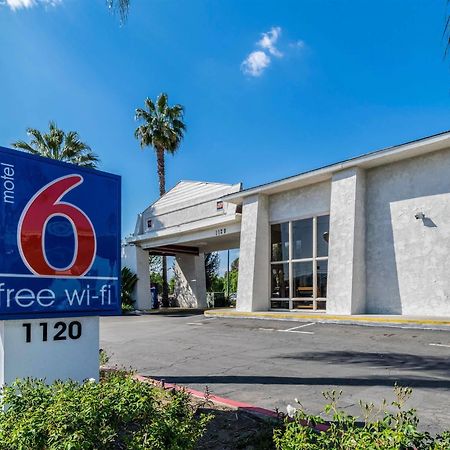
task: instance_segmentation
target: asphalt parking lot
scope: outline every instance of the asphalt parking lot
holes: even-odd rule
[[[414,393],[410,405],[418,409],[422,428],[434,433],[450,428],[450,331],[376,327],[266,320],[206,318],[202,315],[164,315],[111,317],[101,319],[101,345],[111,357],[110,364],[131,367],[141,374],[202,390],[207,386],[214,394],[268,408],[284,410],[296,397],[310,412],[318,412],[324,404],[322,394],[323,390],[340,389],[344,390],[341,406],[354,413],[359,413],[359,399],[378,403],[384,398],[393,400],[392,389],[394,383],[413,387]]]

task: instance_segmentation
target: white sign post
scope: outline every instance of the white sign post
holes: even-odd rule
[[[98,380],[99,374],[99,317],[79,317],[77,318],[65,318],[17,320],[0,321],[0,385],[13,383],[16,378],[24,378],[28,377],[45,379],[48,384],[56,380],[65,380],[70,379],[81,382],[91,378]]]

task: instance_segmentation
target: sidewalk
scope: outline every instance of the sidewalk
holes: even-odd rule
[[[381,326],[433,328],[437,328],[450,331],[450,317],[416,316],[392,315],[374,315],[370,314],[364,315],[330,315],[323,312],[308,312],[310,311],[294,312],[262,311],[260,312],[239,312],[232,308],[227,308],[223,309],[218,309],[206,310],[203,314],[207,317],[238,318],[244,318],[274,320],[287,320],[303,322],[336,323]]]

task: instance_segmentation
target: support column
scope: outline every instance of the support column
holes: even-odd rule
[[[149,253],[136,245],[127,245],[122,247],[122,267],[127,267],[137,275],[138,279],[133,296],[135,302],[134,306],[139,310],[147,310],[151,309],[150,279],[149,268]]]
[[[366,301],[365,246],[365,174],[363,170],[358,168],[353,168],[335,174],[332,179],[330,218],[330,232],[327,313],[332,314],[361,314],[365,312]]]
[[[237,311],[261,311],[269,309],[270,287],[269,289],[270,249],[269,202],[268,197],[264,195],[255,195],[244,199],[242,215],[239,268],[237,303]]]
[[[206,293],[206,286],[205,263],[204,253],[200,253],[199,256],[183,254],[177,254],[175,261],[175,289],[174,293],[180,307],[189,308],[207,308]]]

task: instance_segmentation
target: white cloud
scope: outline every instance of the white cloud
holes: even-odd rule
[[[38,5],[49,6],[56,6],[62,2],[62,0],[7,0],[2,3],[7,5],[13,11],[21,9],[27,9]]]
[[[260,47],[266,50],[271,54],[278,57],[282,57],[282,54],[275,46],[276,43],[281,34],[281,27],[272,27],[270,31],[262,34],[262,38],[257,43]]]
[[[261,39],[255,44],[263,50],[255,50],[249,53],[241,65],[241,70],[246,74],[255,77],[259,77],[270,64],[271,63],[271,59],[270,55],[280,58],[284,56],[275,46],[281,34],[281,27],[273,27],[267,32],[262,34]]]
[[[290,44],[289,45],[293,48],[301,49],[305,48],[306,45],[304,41],[303,40],[299,40]]]
[[[260,76],[266,67],[270,64],[271,60],[269,56],[265,52],[261,51],[252,51],[242,63],[241,67],[244,73],[252,76],[256,77]]]
[[[259,50],[255,50],[249,53],[241,64],[241,69],[244,74],[254,77],[260,77],[264,71],[272,62],[272,56],[278,58],[282,58],[285,56],[277,47],[277,43],[281,35],[282,31],[281,27],[277,27],[273,27],[267,32],[262,33],[260,39],[254,44],[261,49]],[[286,44],[285,47],[288,56],[293,50],[289,51],[289,48],[301,50],[307,47],[303,40],[298,40]]]

